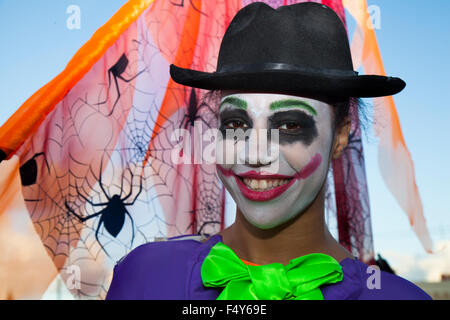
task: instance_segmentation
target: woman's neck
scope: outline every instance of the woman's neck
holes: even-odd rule
[[[230,247],[240,258],[258,264],[267,264],[277,262],[282,263],[286,265],[289,261],[297,257],[312,253],[323,253],[332,256],[338,261],[352,256],[349,252],[336,241],[330,233],[326,225],[324,218],[324,190],[322,190],[310,206],[301,214],[292,220],[280,226],[266,230],[258,228],[250,224],[245,218],[241,211],[237,208],[235,223],[221,232],[223,243]]]

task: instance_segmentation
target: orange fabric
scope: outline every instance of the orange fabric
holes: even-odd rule
[[[379,147],[378,152],[380,172],[386,184],[402,208],[408,216],[410,224],[427,252],[432,252],[432,242],[427,228],[420,196],[416,185],[413,160],[407,147],[401,128],[393,97],[389,96],[374,99],[374,130],[379,139]],[[355,70],[362,66],[366,74],[386,75],[383,64],[374,29],[371,22],[366,1],[354,0],[343,0],[344,6],[356,20],[357,26],[352,43],[352,54]]]
[[[142,13],[155,0],[129,0],[112,18],[95,33],[92,37],[74,56],[63,71],[51,81],[40,89],[23,104],[7,121],[0,129],[0,149],[4,151],[9,158],[33,132],[35,132],[44,119],[63,98],[66,94],[90,69],[104,54],[107,50],[121,35]]]
[[[354,61],[354,68],[357,69],[362,65],[367,75],[370,74],[386,75],[374,28],[371,26],[371,22],[366,1],[352,0],[343,0],[345,7],[352,15],[355,18],[362,33],[358,32],[355,33],[352,43],[352,54]],[[387,100],[392,100],[387,103],[390,115],[389,116],[392,121],[393,134],[392,139],[396,145],[398,143],[406,145],[402,132],[399,118],[392,97],[387,98]],[[379,135],[382,128],[375,126],[376,134]]]
[[[225,1],[221,2],[201,0],[194,0],[181,7],[175,6],[169,1],[158,1],[147,11],[145,17],[147,28],[160,52],[168,64],[174,64],[181,67],[210,72],[215,70],[218,53],[222,37],[235,14],[241,7],[241,1]],[[164,96],[153,129],[152,135],[142,167],[146,167],[148,159],[158,148],[156,144],[159,139],[154,139],[164,127],[164,123],[178,112],[183,112],[188,105],[189,98],[192,89],[178,84],[169,78]],[[170,214],[166,216],[168,236],[174,236],[178,234],[178,225],[192,225],[192,217],[176,214]],[[188,165],[177,164],[177,172],[185,172],[195,186],[203,176],[202,170],[197,166],[192,167]],[[180,212],[186,210],[196,213],[198,197],[195,193],[190,193],[193,207],[187,208],[182,206],[178,200],[172,212]],[[174,189],[174,197],[182,199],[187,195],[182,194],[183,186],[179,183]],[[163,206],[172,206],[169,198],[164,197],[161,201]],[[201,100],[203,93],[197,90],[197,99]],[[158,17],[158,23],[154,22],[154,17]],[[215,171],[215,167],[210,167],[211,172]]]
[[[205,36],[206,32],[209,32],[215,27],[211,25],[211,19],[202,19],[202,15],[210,16],[225,17],[225,20],[222,26],[223,30],[219,31],[219,34],[224,33],[234,14],[242,7],[239,1],[227,1],[223,3],[210,2],[199,0],[194,0],[187,8],[183,14],[180,10],[173,10],[173,4],[167,1],[156,2],[148,13],[154,16],[160,16],[164,24],[159,25],[153,24],[147,25],[154,38],[158,40],[158,45],[161,52],[168,62],[177,66],[185,68],[191,68],[206,71],[214,71],[206,69],[211,68],[211,55],[217,54],[217,49],[221,44],[212,42],[221,40],[220,36],[215,40],[211,37]],[[167,88],[156,122],[158,125],[154,126],[153,137],[157,135],[163,123],[178,110],[180,101],[186,101],[187,96],[184,86],[176,83],[170,78]],[[154,143],[152,139],[148,148],[151,150]],[[143,165],[145,165],[148,159],[145,159]]]

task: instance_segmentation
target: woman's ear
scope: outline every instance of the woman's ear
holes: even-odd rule
[[[332,159],[338,159],[341,155],[348,143],[348,140],[351,128],[351,121],[350,117],[347,117],[337,129],[336,127],[336,136],[333,148],[332,157]]]

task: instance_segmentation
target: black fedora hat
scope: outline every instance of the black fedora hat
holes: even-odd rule
[[[399,78],[376,75],[359,75],[353,69],[351,54],[346,30],[342,22],[335,12],[325,5],[309,2],[280,7],[276,10],[264,3],[257,2],[240,9],[228,27],[222,41],[219,53],[216,71],[211,73],[182,68],[170,65],[171,78],[177,83],[192,87],[213,90],[240,90],[249,91],[280,92],[331,101],[336,101],[354,97],[375,97],[392,95],[402,91],[406,84]]]

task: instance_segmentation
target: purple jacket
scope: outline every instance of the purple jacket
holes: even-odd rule
[[[126,300],[130,299],[149,300],[215,300],[220,292],[220,288],[212,288],[204,287],[200,275],[201,266],[211,247],[222,240],[221,235],[214,235],[205,242],[186,238],[185,236],[172,238],[168,241],[147,243],[138,247],[132,251],[117,264],[114,269],[113,279],[106,298],[108,300]],[[347,258],[340,262],[343,272],[343,280],[338,283],[320,287],[325,300],[342,300],[346,299],[359,300],[427,300],[432,298],[412,283],[398,276],[381,271],[380,288],[368,289],[367,280],[374,273],[367,271],[368,266],[358,260]]]

